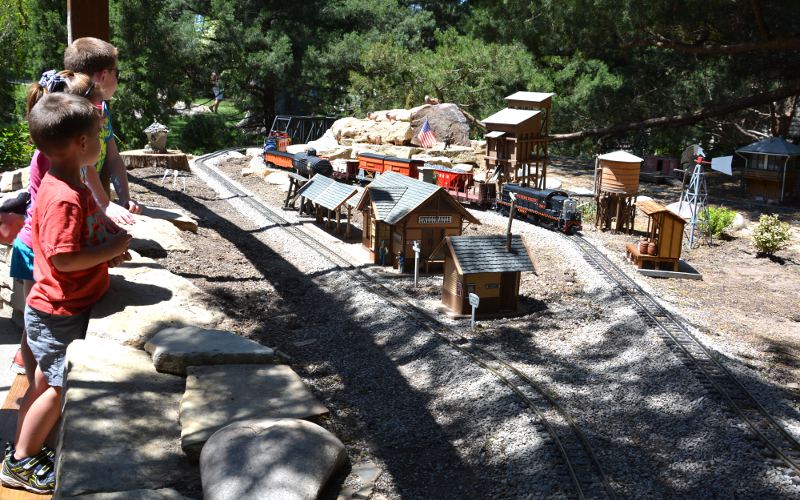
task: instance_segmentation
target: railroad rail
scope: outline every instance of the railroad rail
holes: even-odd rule
[[[789,469],[800,472],[800,443],[773,418],[741,383],[689,330],[682,322],[657,302],[651,295],[646,292],[626,273],[593,245],[580,235],[570,237],[583,254],[586,261],[596,270],[607,277],[619,289],[624,292],[629,302],[648,326],[656,328],[658,334],[685,364],[720,397],[727,403],[731,410],[743,420],[751,431],[765,446],[778,459]]]
[[[316,238],[284,218],[243,188],[206,163],[217,156],[241,148],[231,148],[196,158],[193,168],[222,186],[239,200],[330,262],[334,267],[349,274],[364,287],[379,296],[390,296],[392,300],[385,302],[407,316],[420,326],[443,340],[453,348],[468,356],[477,364],[491,373],[518,396],[525,405],[536,415],[562,460],[563,471],[580,499],[593,498],[617,498],[588,440],[567,411],[542,387],[515,367],[496,355],[478,346],[411,302],[395,290],[383,284],[322,244]]]

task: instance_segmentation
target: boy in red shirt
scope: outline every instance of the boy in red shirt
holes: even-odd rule
[[[100,117],[94,105],[84,97],[54,92],[43,97],[29,113],[29,130],[36,147],[49,158],[52,166],[41,182],[32,218],[32,233],[35,283],[26,301],[25,320],[28,342],[37,364],[33,390],[28,393],[20,408],[21,424],[14,449],[6,456],[0,471],[0,480],[4,485],[41,493],[53,492],[55,485],[53,453],[43,444],[60,417],[62,388],[67,346],[74,340],[85,337],[91,308],[107,291],[109,284],[108,268],[130,258],[126,250],[131,237],[109,219],[98,207],[91,193],[81,180],[80,168],[96,162],[100,153]]]

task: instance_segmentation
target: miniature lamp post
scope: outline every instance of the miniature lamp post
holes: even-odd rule
[[[418,278],[418,268],[420,251],[419,240],[413,240],[412,248],[415,253],[414,276],[414,287],[417,288]]]
[[[146,152],[161,153],[167,153],[166,144],[169,128],[157,122],[154,122],[143,131],[147,136],[148,140],[148,144],[145,150]]]

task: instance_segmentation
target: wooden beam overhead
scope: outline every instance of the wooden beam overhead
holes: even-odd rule
[[[67,0],[67,20],[68,44],[71,44],[73,40],[84,37],[93,37],[101,39],[109,42],[109,5],[108,0]]]

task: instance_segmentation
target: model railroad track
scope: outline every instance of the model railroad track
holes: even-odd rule
[[[215,169],[205,165],[206,161],[232,150],[220,151],[199,157],[195,161],[194,166],[250,208],[297,239],[341,270],[348,273],[368,290],[382,297],[390,296],[387,303],[409,317],[416,323],[445,341],[452,347],[468,356],[480,366],[490,372],[515,393],[538,418],[537,430],[546,432],[558,452],[563,470],[560,475],[563,482],[571,484],[578,498],[617,498],[588,440],[569,415],[548,392],[519,370],[494,354],[478,346],[450,328],[391,288],[380,282],[322,244],[314,237],[290,222]]]
[[[700,343],[682,322],[663,307],[649,294],[605,255],[580,235],[570,237],[582,252],[586,260],[592,267],[606,276],[624,293],[628,303],[634,307],[648,326],[656,328],[658,334],[684,363],[701,379],[701,383],[724,400],[733,412],[744,421],[752,432],[781,464],[791,470],[800,472],[800,443],[775,420],[769,414],[754,397],[715,357],[704,345]]]

